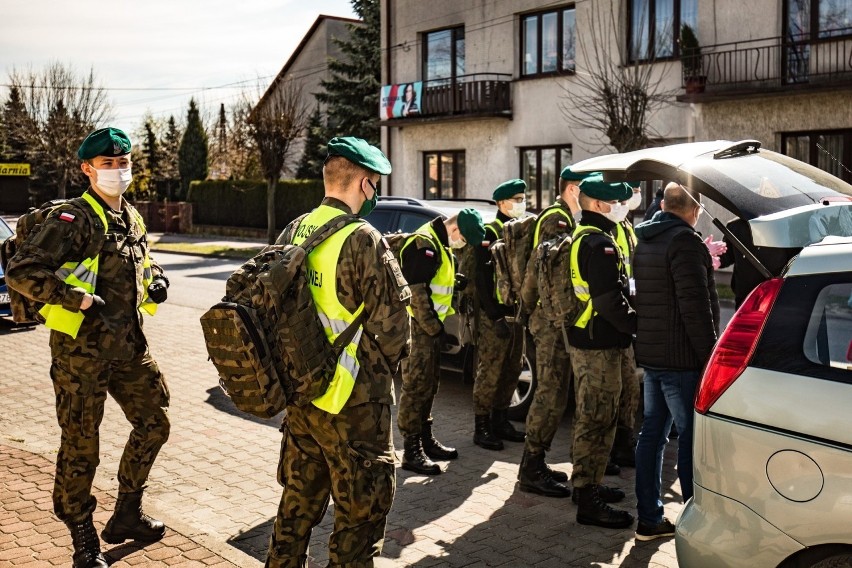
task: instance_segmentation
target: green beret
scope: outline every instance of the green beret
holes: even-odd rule
[[[527,187],[527,183],[521,179],[513,179],[504,182],[497,186],[492,195],[493,200],[498,201],[512,198],[513,197],[518,194],[525,194]]]
[[[460,231],[462,235],[468,243],[474,246],[479,246],[485,238],[485,227],[481,216],[479,212],[472,208],[465,208],[458,213],[457,222]]]
[[[106,127],[95,131],[91,133],[84,139],[77,152],[78,157],[83,160],[87,160],[99,156],[114,157],[126,155],[131,152],[131,143],[129,137],[121,130],[116,128]]]
[[[615,200],[620,201],[627,201],[632,195],[632,189],[628,184],[621,182],[605,182],[601,174],[597,173],[584,179],[579,186],[581,192],[592,198],[607,201]]]
[[[340,156],[366,169],[382,175],[387,175],[391,173],[392,169],[391,164],[379,148],[371,145],[363,139],[355,137],[334,137],[327,143],[328,156]]]
[[[563,168],[560,174],[561,179],[568,181],[573,181],[580,182],[586,178],[593,175],[600,175],[596,172],[580,173],[576,173],[571,170],[570,166]]]

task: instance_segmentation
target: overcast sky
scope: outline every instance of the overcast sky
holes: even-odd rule
[[[185,117],[189,99],[193,95],[208,113],[217,112],[220,101],[229,106],[246,86],[254,88],[259,79],[264,88],[280,70],[318,15],[322,14],[355,18],[349,0],[121,0],[110,2],[87,0],[0,0],[0,85],[0,101],[6,101],[8,74],[13,69],[24,70],[31,66],[37,71],[53,60],[73,66],[80,75],[93,68],[97,77],[109,91],[114,117],[113,125],[131,131],[139,128],[146,110],[158,117]],[[119,90],[119,89],[182,88],[187,90]]]

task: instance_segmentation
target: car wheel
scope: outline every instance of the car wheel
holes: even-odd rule
[[[508,419],[516,421],[525,421],[536,389],[535,352],[533,340],[529,334],[527,336],[522,361],[522,367],[517,386],[513,394],[508,411]]]
[[[839,554],[823,559],[812,565],[812,568],[843,568],[852,566],[852,554]]]

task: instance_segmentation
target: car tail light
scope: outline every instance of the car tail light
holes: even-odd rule
[[[718,341],[709,359],[696,396],[695,410],[703,415],[739,376],[745,369],[750,361],[776,298],[782,286],[783,279],[775,278],[762,283],[750,294],[731,320]]]

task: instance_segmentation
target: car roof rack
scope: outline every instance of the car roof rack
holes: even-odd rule
[[[755,140],[742,140],[724,148],[712,154],[714,159],[721,159],[759,153],[758,152],[762,144],[762,142]]]
[[[414,205],[420,205],[423,203],[416,198],[403,196],[379,196],[379,201],[394,201],[403,202]]]

